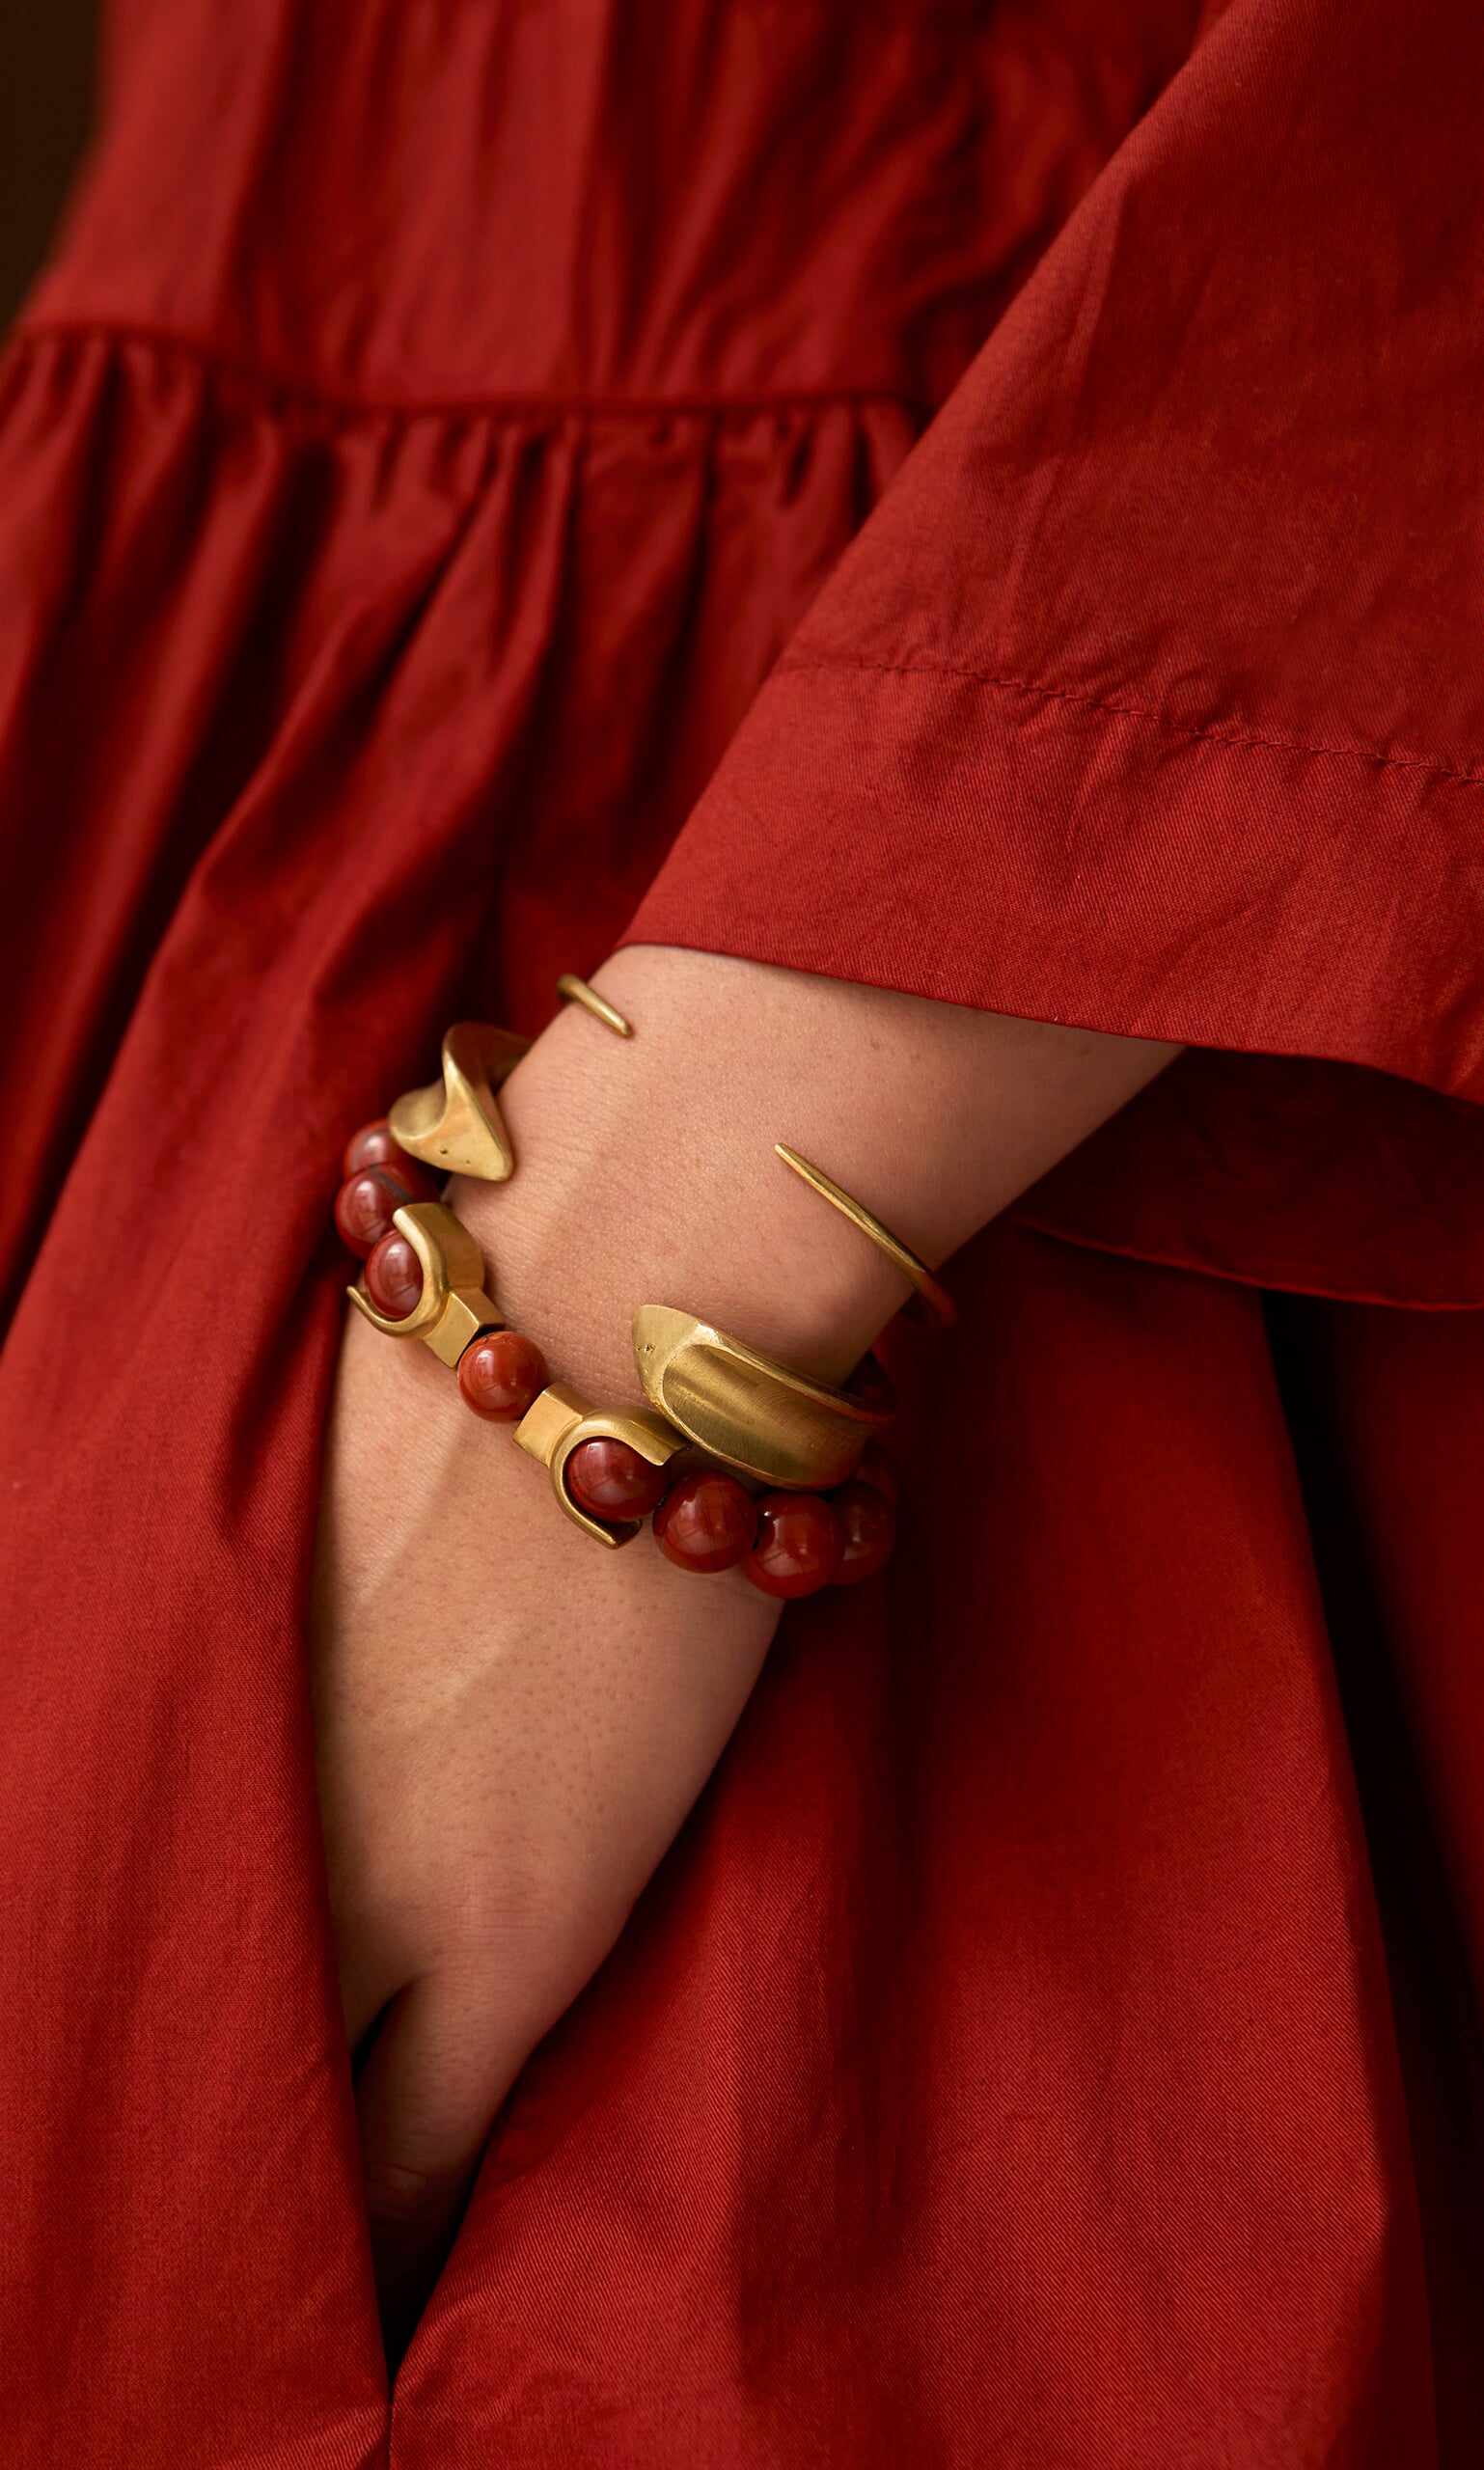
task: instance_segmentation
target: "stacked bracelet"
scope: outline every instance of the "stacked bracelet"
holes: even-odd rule
[[[483,1419],[512,1425],[517,1445],[546,1466],[565,1516],[611,1549],[631,1542],[648,1518],[661,1550],[675,1566],[701,1575],[740,1567],[762,1591],[787,1599],[874,1577],[893,1550],[896,1474],[876,1437],[893,1411],[892,1387],[870,1355],[845,1388],[819,1382],[670,1306],[642,1305],[632,1328],[636,1369],[647,1405],[610,1413],[550,1376],[539,1348],[508,1326],[485,1284],[484,1259],[473,1236],[438,1198],[436,1176],[458,1172],[498,1183],[516,1164],[494,1090],[527,1050],[525,1041],[483,1024],[461,1022],[443,1038],[441,1081],[398,1100],[389,1117],[364,1127],[347,1145],[334,1216],[343,1238],[364,1263],[363,1283],[348,1290],[353,1304],[384,1335],[421,1337],[456,1377],[463,1401]],[[795,1151],[777,1143],[778,1156],[875,1244],[910,1284],[911,1306],[948,1327],[954,1307],[931,1271],[863,1205]],[[633,1036],[632,1024],[581,978],[564,974],[558,990],[619,1036]]]
[[[644,1386],[666,1407],[603,1413],[564,1383],[551,1382],[541,1350],[508,1326],[486,1286],[480,1246],[380,1121],[364,1127],[347,1146],[334,1218],[345,1242],[364,1260],[363,1284],[347,1290],[356,1308],[384,1335],[421,1337],[455,1374],[464,1402],[483,1419],[512,1425],[518,1445],[548,1467],[559,1502],[575,1523],[612,1548],[630,1542],[649,1518],[660,1548],[674,1566],[702,1576],[739,1567],[762,1592],[788,1599],[870,1578],[885,1565],[894,1540],[895,1470],[872,1436],[892,1411],[890,1387],[869,1357],[853,1389],[838,1390],[777,1364],[670,1307],[645,1306],[636,1317],[635,1345]],[[809,1482],[811,1467],[835,1478],[815,1489]],[[769,1419],[758,1409],[764,1395],[776,1410]]]

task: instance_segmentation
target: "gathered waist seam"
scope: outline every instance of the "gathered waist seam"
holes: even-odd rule
[[[888,387],[840,385],[640,393],[506,389],[414,396],[360,394],[298,378],[179,331],[134,320],[86,316],[57,316],[43,312],[30,319],[23,315],[9,340],[12,351],[33,342],[90,340],[133,345],[194,364],[207,371],[249,388],[280,409],[343,419],[404,419],[497,416],[652,418],[878,405],[898,408],[921,422],[930,417],[930,408],[905,392]]]

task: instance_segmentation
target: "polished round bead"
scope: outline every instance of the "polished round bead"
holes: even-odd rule
[[[891,1499],[866,1480],[854,1480],[837,1489],[828,1497],[842,1535],[840,1555],[832,1582],[838,1585],[854,1585],[877,1576],[890,1556],[895,1538],[895,1511]]]
[[[756,1505],[758,1525],[757,1543],[744,1565],[747,1577],[764,1592],[786,1600],[811,1595],[826,1585],[836,1574],[841,1555],[841,1530],[830,1502],[818,1495],[774,1492],[763,1496]]]
[[[346,1144],[342,1163],[343,1177],[348,1179],[369,1167],[397,1161],[403,1155],[391,1133],[387,1119],[381,1118],[363,1126]]]
[[[423,1200],[436,1198],[440,1186],[434,1172],[400,1149],[384,1119],[362,1128],[346,1146],[343,1162],[343,1175],[348,1179],[371,1166],[386,1169],[412,1199]]]
[[[337,1195],[334,1212],[336,1228],[348,1249],[363,1260],[391,1230],[394,1211],[403,1204],[405,1195],[381,1168],[366,1168],[344,1182]]]
[[[872,1441],[866,1446],[855,1471],[855,1480],[872,1487],[894,1508],[899,1501],[900,1478],[896,1465],[879,1443]]]
[[[611,1437],[595,1437],[579,1443],[566,1460],[564,1474],[566,1489],[574,1502],[590,1516],[601,1521],[643,1520],[659,1504],[670,1479],[665,1468],[646,1461],[633,1446]]]
[[[492,1421],[514,1422],[524,1416],[549,1380],[545,1359],[534,1342],[512,1330],[496,1330],[475,1339],[458,1358],[457,1377],[462,1397],[475,1413]]]
[[[729,1569],[741,1563],[752,1549],[757,1531],[755,1502],[737,1479],[722,1470],[709,1470],[685,1477],[666,1495],[654,1516],[654,1534],[667,1557],[678,1567],[694,1573],[708,1574]]]
[[[335,1204],[335,1223],[344,1243],[359,1257],[365,1259],[374,1245],[391,1230],[395,1210],[407,1204],[436,1198],[435,1187],[410,1161],[362,1169],[341,1186]]]
[[[377,1242],[367,1258],[364,1276],[367,1293],[383,1317],[396,1320],[406,1319],[417,1306],[423,1292],[423,1267],[411,1243],[400,1233],[393,1230]]]

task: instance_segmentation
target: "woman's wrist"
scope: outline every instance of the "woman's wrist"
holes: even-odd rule
[[[723,1103],[715,1054],[689,1057],[652,1011],[634,1040],[621,1042],[577,1011],[561,1015],[501,1091],[501,1104],[520,1166],[508,1185],[457,1181],[448,1197],[481,1244],[502,1310],[541,1347],[554,1373],[609,1399],[636,1389],[630,1332],[634,1313],[644,1303],[673,1304],[805,1370],[834,1381],[849,1371],[909,1290],[866,1238],[800,1184],[773,1154],[772,1114],[763,1088],[738,1089]]]
[[[1025,1022],[691,951],[637,947],[614,956],[594,981],[636,1026],[623,1040],[574,1007],[557,1018],[505,1085],[500,1101],[520,1166],[507,1185],[455,1184],[449,1198],[482,1245],[501,1308],[542,1348],[553,1372],[610,1399],[635,1390],[629,1326],[640,1304],[673,1304],[805,1370],[837,1381],[851,1368],[910,1289],[862,1233],[790,1173],[773,1151],[782,1139],[828,1170],[934,1266],[1156,1072],[1175,1049]]]

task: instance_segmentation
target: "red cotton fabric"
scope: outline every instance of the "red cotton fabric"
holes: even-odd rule
[[[1484,27],[1464,0],[117,0],[102,135],[65,236],[0,370],[0,819],[6,866],[1,1501],[5,2461],[203,2470],[1462,2470],[1481,2458],[1484,1625],[1473,1506],[1484,1451],[1484,685],[1478,449],[1484,291],[1476,175]],[[1191,1042],[1193,1053],[953,1265],[961,1326],[937,1351],[893,1340],[909,1481],[886,1580],[794,1606],[736,1739],[611,1962],[531,2063],[493,2138],[459,2241],[389,2398],[380,2351],[316,1826],[303,1627],[342,1266],[324,1225],[345,1134],[429,1069],[442,1024],[466,1011],[538,1029],[562,968],[591,969],[625,931],[999,1009]]]

